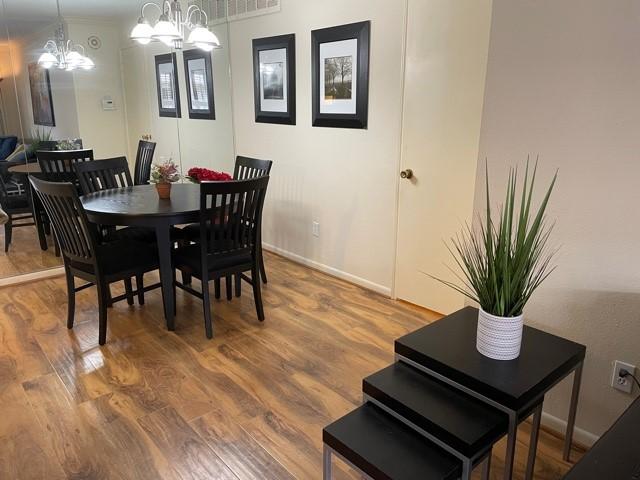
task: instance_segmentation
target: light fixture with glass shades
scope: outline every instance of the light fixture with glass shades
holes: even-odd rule
[[[42,49],[46,50],[40,56],[37,63],[46,70],[55,67],[68,71],[72,71],[77,69],[90,70],[95,67],[94,62],[86,55],[84,47],[78,44],[74,44],[71,39],[67,38],[60,10],[59,0],[57,5],[59,24],[55,32],[55,38],[47,41]]]
[[[179,0],[164,0],[161,6],[154,2],[147,2],[142,6],[141,13],[137,24],[131,31],[130,38],[145,46],[152,41],[160,41],[170,47],[181,49],[183,45],[186,29],[190,30],[186,43],[191,44],[205,51],[210,51],[221,46],[217,36],[207,28],[208,18],[203,9],[193,4],[188,7],[184,16]],[[161,14],[152,28],[144,13],[146,7],[151,5],[155,6]]]

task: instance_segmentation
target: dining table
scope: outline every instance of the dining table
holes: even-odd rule
[[[141,185],[101,191],[85,195],[80,198],[88,218],[92,222],[102,225],[147,227],[155,229],[158,250],[160,279],[166,325],[169,330],[175,330],[175,301],[173,287],[174,276],[172,268],[172,242],[170,236],[171,226],[198,222],[200,209],[200,189],[198,184],[172,184],[170,199],[160,199],[154,185]]]

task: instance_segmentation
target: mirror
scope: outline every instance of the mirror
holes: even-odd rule
[[[9,163],[0,159],[3,177],[22,192],[28,192],[28,173],[39,171],[36,151],[43,150],[91,149],[95,160],[122,156],[126,156],[133,176],[140,140],[155,142],[154,163],[173,160],[184,176],[194,166],[232,172],[235,157],[231,100],[231,83],[228,26],[223,16],[212,10],[221,8],[218,1],[178,2],[185,18],[189,15],[190,23],[184,32],[184,43],[153,41],[141,43],[129,38],[141,15],[144,0],[1,0],[0,39],[0,89],[2,96],[0,135],[16,137],[16,146],[7,148],[17,153]],[[9,252],[0,252],[0,278],[61,266],[61,259],[56,254],[55,241],[45,221],[39,221],[36,214],[36,225],[14,228]],[[205,25],[218,38],[222,48],[206,51],[186,41],[198,23]],[[151,27],[158,21],[162,2],[145,7],[144,14]],[[59,51],[68,43],[76,53],[66,52],[64,65],[59,65]]]

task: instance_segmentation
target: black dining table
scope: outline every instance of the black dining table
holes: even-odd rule
[[[160,199],[154,185],[142,185],[101,191],[82,196],[81,200],[89,220],[98,224],[120,226],[138,226],[154,228],[156,232],[161,285],[166,323],[168,330],[175,330],[175,325],[172,260],[171,258],[172,244],[170,237],[170,228],[174,225],[199,222],[200,194],[199,184],[172,184],[171,199]]]

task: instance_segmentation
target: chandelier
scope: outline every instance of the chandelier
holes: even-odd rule
[[[186,43],[191,44],[205,51],[210,51],[221,46],[217,36],[207,28],[208,18],[202,8],[192,4],[188,7],[184,16],[179,0],[164,0],[161,6],[154,2],[148,2],[143,5],[137,25],[131,31],[130,38],[141,44],[145,45],[152,41],[160,41],[170,47],[181,49],[183,45],[186,29],[191,30]],[[145,8],[152,5],[161,13],[153,28],[143,13]]]
[[[83,45],[75,44],[66,36],[61,14],[60,9],[59,1],[57,1],[57,6],[59,25],[56,30],[54,39],[49,39],[45,44],[43,48],[45,52],[41,54],[38,60],[38,64],[44,68],[48,69],[55,66],[60,69],[71,71],[78,68],[86,70],[94,69],[95,64],[85,53]]]

